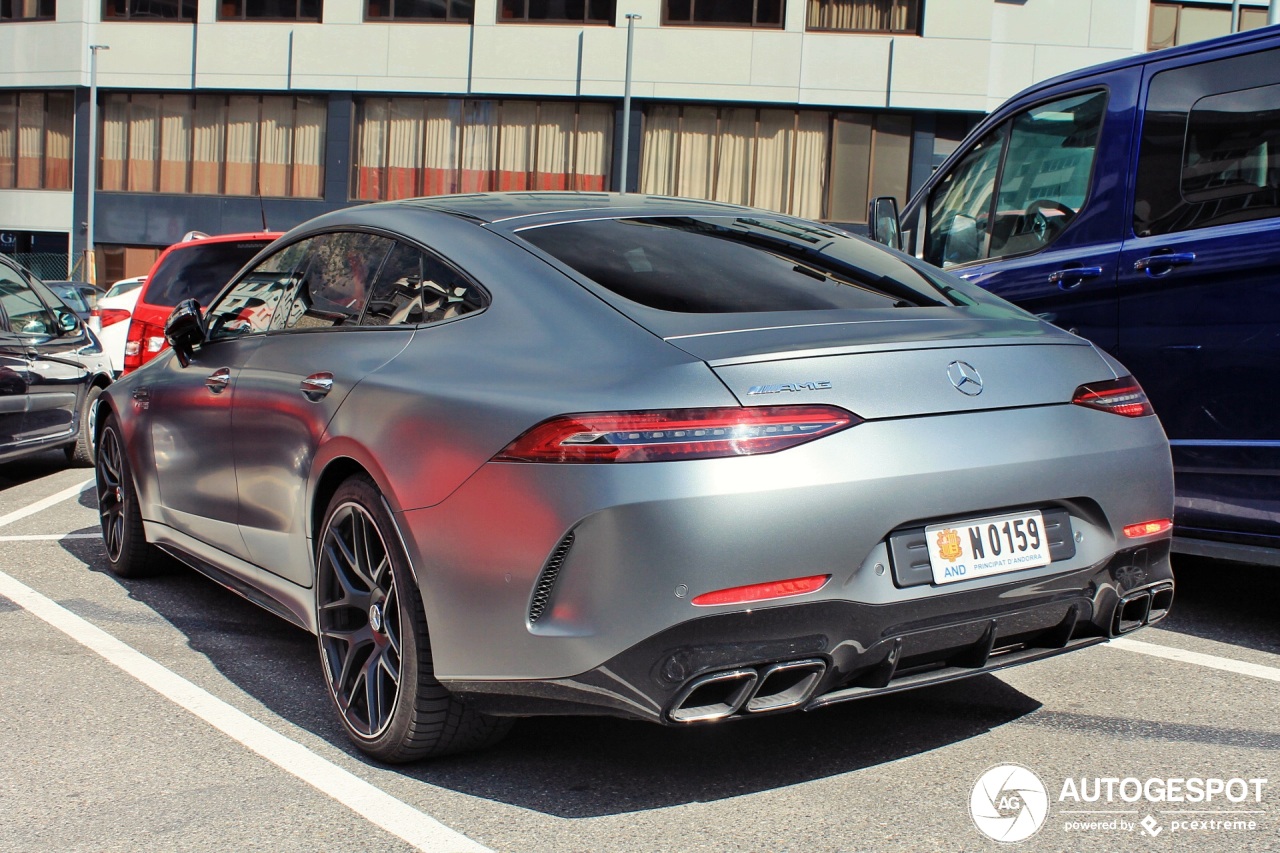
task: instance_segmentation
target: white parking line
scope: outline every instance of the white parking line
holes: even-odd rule
[[[1150,643],[1123,637],[1109,641],[1106,645],[1108,647],[1211,668],[1273,681],[1280,682],[1280,668],[1272,667]]]
[[[71,533],[69,534],[41,534],[0,536],[0,542],[41,541],[55,541],[85,539],[101,539],[101,533]]]
[[[47,508],[79,494],[94,485],[95,481],[90,479],[20,509],[0,517],[0,526],[4,526],[39,512]]]
[[[7,598],[241,744],[424,853],[492,853],[488,849],[263,724],[187,680],[7,574],[0,571],[0,594]],[[95,482],[91,479],[0,518],[1,527],[78,495]],[[50,538],[95,537],[99,534],[69,534],[64,536],[2,537],[7,541]]]
[[[488,849],[259,722],[8,575],[0,571],[0,593],[17,604],[220,731],[390,833],[427,853],[489,853]]]

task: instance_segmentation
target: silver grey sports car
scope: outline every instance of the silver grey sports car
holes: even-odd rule
[[[1106,353],[958,279],[831,227],[734,205],[630,195],[526,193],[439,197],[354,207],[304,223],[264,250],[206,307],[179,304],[165,330],[173,349],[107,390],[99,408],[98,500],[110,567],[127,578],[156,569],[161,550],[317,636],[323,674],[344,726],[361,749],[384,761],[404,761],[484,746],[503,735],[512,716],[601,713],[681,725],[806,709],[973,675],[1087,646],[1163,618],[1174,596],[1169,554],[1172,478],[1167,440],[1140,386]]]

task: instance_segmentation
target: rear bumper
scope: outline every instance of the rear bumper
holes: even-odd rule
[[[1103,564],[1030,583],[1026,580],[896,604],[871,605],[848,601],[824,601],[712,615],[678,624],[635,645],[601,665],[576,677],[530,681],[445,681],[446,686],[479,709],[498,715],[603,714],[674,724],[750,716],[822,706],[972,676],[1082,648],[1162,619],[1174,598],[1168,539],[1117,553]]]

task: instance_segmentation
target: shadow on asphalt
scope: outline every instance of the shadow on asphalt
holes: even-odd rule
[[[1173,563],[1176,585],[1175,601],[1169,616],[1158,625],[1159,629],[1190,635],[1274,654],[1280,654],[1280,622],[1276,614],[1276,604],[1280,599],[1280,567],[1258,566],[1174,555]]]
[[[62,450],[52,450],[37,453],[0,464],[0,490],[38,480],[59,472],[72,468]],[[84,472],[87,478],[93,475],[92,468],[85,467],[76,469]]]

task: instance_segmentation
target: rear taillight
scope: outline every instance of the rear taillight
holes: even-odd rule
[[[104,328],[130,319],[131,312],[123,309],[109,309],[100,309],[101,320],[101,324]]]
[[[129,329],[124,350],[124,361],[122,373],[127,373],[140,367],[162,350],[168,346],[164,337],[163,328],[134,318]]]
[[[780,451],[863,422],[847,410],[831,406],[780,406],[776,407],[682,409],[633,412],[594,413],[556,416],[531,428],[494,457],[497,461],[586,463],[607,462],[652,462],[752,455]]]
[[[707,606],[753,602],[806,594],[821,589],[832,576],[828,574],[735,587],[701,594],[692,599],[692,605]]]
[[[1171,519],[1158,519],[1130,525],[1123,527],[1123,533],[1128,538],[1141,538],[1169,533],[1172,529],[1173,524]]]
[[[1154,414],[1154,410],[1140,384],[1131,376],[1125,376],[1117,379],[1097,382],[1079,386],[1073,396],[1071,403],[1128,417],[1140,417]]]

